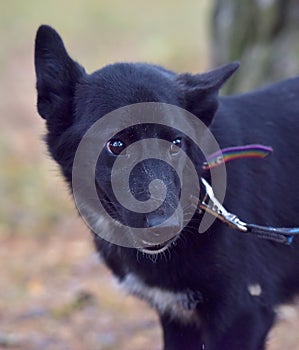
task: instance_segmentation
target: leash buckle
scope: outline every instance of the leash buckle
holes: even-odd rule
[[[251,233],[260,238],[286,244],[288,245],[292,243],[294,235],[299,235],[299,228],[278,228],[245,223],[239,219],[237,215],[234,214],[227,211],[217,199],[215,196],[212,188],[207,181],[203,178],[201,178],[201,182],[205,189],[205,193],[204,197],[199,206],[203,210],[209,213],[215,217],[223,222],[230,227],[239,231],[244,232]]]
[[[200,179],[205,189],[205,194],[203,199],[200,204],[200,208],[214,216],[222,221],[232,228],[236,229],[243,232],[247,232],[248,230],[246,223],[240,220],[235,214],[228,212],[220,202],[216,198],[212,188],[207,181],[203,178]]]

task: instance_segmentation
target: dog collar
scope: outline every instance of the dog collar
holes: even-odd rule
[[[264,158],[271,154],[273,151],[272,147],[255,144],[249,144],[251,145],[231,147],[225,148],[214,153],[209,156],[206,161],[203,165],[203,170],[208,170],[226,162],[237,159],[244,158]]]
[[[250,233],[260,238],[290,245],[293,241],[294,235],[299,234],[299,228],[279,228],[268,226],[263,226],[254,224],[250,224],[240,220],[238,216],[226,210],[222,204],[217,199],[210,184],[201,176],[200,180],[204,190],[203,198],[199,205],[199,209],[207,212],[221,221],[225,224],[234,229],[244,233]],[[208,157],[206,162],[203,165],[204,170],[207,170],[231,160],[243,158],[264,158],[273,152],[273,148],[255,144],[251,145],[226,148],[214,153]]]

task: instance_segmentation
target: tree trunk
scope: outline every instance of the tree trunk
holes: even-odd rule
[[[243,92],[262,85],[292,76],[299,75],[299,0],[216,0],[213,17],[212,25],[213,39],[213,61],[214,65],[220,65],[235,60],[241,61],[241,67],[224,89],[224,93]]]

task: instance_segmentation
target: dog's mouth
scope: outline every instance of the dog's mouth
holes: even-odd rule
[[[146,246],[147,247],[139,248],[138,250],[146,254],[153,255],[161,253],[167,250],[179,237],[179,235],[176,235],[176,236],[162,243],[158,244],[151,243],[143,240],[143,242]]]

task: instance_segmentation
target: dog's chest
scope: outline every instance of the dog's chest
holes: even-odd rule
[[[129,294],[132,294],[147,302],[161,314],[166,314],[173,318],[185,323],[194,323],[198,324],[200,320],[197,312],[196,311],[196,306],[203,301],[200,293],[189,290],[179,291],[181,292],[175,292],[157,287],[147,286],[137,275],[130,273],[119,283]]]

